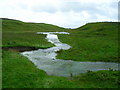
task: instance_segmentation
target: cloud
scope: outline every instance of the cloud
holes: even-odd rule
[[[118,17],[118,9],[117,11],[118,5],[118,0],[11,0],[3,0],[0,4],[0,17],[8,18],[17,19],[28,22],[32,22],[47,23],[57,25],[62,27],[71,28],[76,28],[89,22],[109,21],[117,21]]]

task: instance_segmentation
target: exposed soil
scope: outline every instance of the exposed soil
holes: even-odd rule
[[[23,46],[18,46],[16,47],[2,47],[2,50],[9,50],[21,52],[27,51],[36,50],[40,48],[31,47]]]

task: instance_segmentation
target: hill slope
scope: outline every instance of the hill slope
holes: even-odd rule
[[[118,62],[118,30],[118,23],[116,22],[102,22],[98,23],[89,23],[83,26],[76,29],[70,30],[68,31],[72,34],[68,35],[59,35],[59,39],[64,43],[66,43],[72,46],[72,48],[68,50],[64,51],[60,51],[58,57],[59,58],[65,59],[68,60],[85,61],[104,61],[108,62],[112,61],[114,62]]]
[[[16,20],[10,19],[2,19],[3,32],[6,31],[21,32],[32,32],[45,31],[43,32],[48,31],[64,31],[65,29],[64,28],[53,25],[42,23],[32,23],[24,22]]]
[[[20,46],[18,47],[23,46],[33,47],[42,48],[47,48],[53,46],[51,43],[47,42],[46,38],[45,40],[45,35],[37,35],[36,32],[55,31],[63,31],[66,29],[57,26],[48,24],[40,23],[28,23],[16,20],[3,18],[2,21],[2,25],[3,41],[3,47],[9,47]]]

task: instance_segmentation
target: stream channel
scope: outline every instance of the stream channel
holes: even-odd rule
[[[77,61],[69,60],[56,59],[57,53],[57,51],[63,50],[67,50],[73,47],[70,46],[70,45],[60,42],[58,38],[57,34],[70,34],[66,32],[37,32],[37,34],[46,34],[46,38],[48,41],[49,42],[55,45],[56,46],[46,49],[40,49],[31,51],[27,51],[20,53],[24,56],[28,58],[31,62],[35,64],[36,67],[40,69],[45,71],[48,75],[61,76],[68,77],[72,75],[72,76],[87,72],[88,70],[92,71],[107,70],[111,69],[116,70],[118,70],[118,63],[106,62],[81,62]]]

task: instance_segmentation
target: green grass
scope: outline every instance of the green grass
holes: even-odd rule
[[[63,51],[65,50],[59,51],[58,59],[59,58],[68,60],[69,59],[77,61],[97,61],[118,62],[118,52],[118,48],[117,23],[107,23],[109,22],[101,23],[91,23],[76,29],[72,29],[72,30],[62,28],[57,26],[41,23],[27,23],[15,20],[6,20],[4,19],[2,24],[3,28],[2,33],[3,43],[2,47],[20,46],[24,46],[42,48],[46,48],[54,46],[45,39],[46,35],[37,35],[36,32],[49,31],[66,31],[72,33],[69,35],[58,35],[61,42],[67,43],[68,44],[72,46],[73,47],[69,50]],[[26,57],[22,56],[19,52],[11,51],[7,51],[3,50],[2,57],[3,69],[3,75],[2,79],[3,83],[2,84],[3,88],[117,88],[119,83],[120,83],[118,79],[119,74],[118,71],[107,71],[89,72],[81,75],[68,78],[63,77],[51,76],[48,75],[42,70],[37,69]]]
[[[3,30],[3,47],[18,46],[24,46],[33,47],[42,48],[46,48],[54,46],[54,45],[48,42],[45,38],[47,36],[40,34],[39,35],[35,33],[26,32],[28,33],[20,33],[8,32],[4,32]]]
[[[37,35],[36,32],[47,31],[64,31],[65,29],[60,27],[48,24],[40,23],[26,23],[21,21],[9,19],[3,19],[2,22],[2,30],[3,38],[2,42],[3,40],[3,45],[2,45],[3,47],[18,46],[28,46],[28,47],[30,46],[40,48],[46,48],[54,46],[55,45],[53,45],[45,40],[45,37],[47,36],[43,35]]]
[[[8,20],[10,19],[7,20],[3,19],[2,22],[3,31],[6,32],[12,32],[10,31],[15,32],[21,32],[19,33],[24,32],[37,32],[41,31],[45,32],[50,31],[64,31],[65,29],[64,28],[53,25],[42,23],[32,23],[24,22],[16,20],[11,20],[13,19]]]
[[[113,62],[120,62],[120,61],[118,61],[118,29],[118,23],[109,23],[105,22],[107,23],[96,23],[88,24],[84,26],[73,30],[69,30],[68,32],[72,33],[69,35],[58,35],[61,42],[66,43],[72,46],[72,48],[68,50],[65,51],[65,50],[60,51],[57,57],[58,58],[64,59],[67,60],[84,61],[96,61]]]
[[[0,90],[2,87],[2,50],[0,50]]]
[[[3,82],[2,84],[3,88],[117,88],[119,83],[118,80],[118,75],[119,77],[118,71],[103,71],[93,72],[89,72],[85,74],[83,74],[79,76],[67,78],[65,77],[49,76],[43,71],[38,69],[25,57],[24,57],[17,52],[11,51],[3,51]]]

